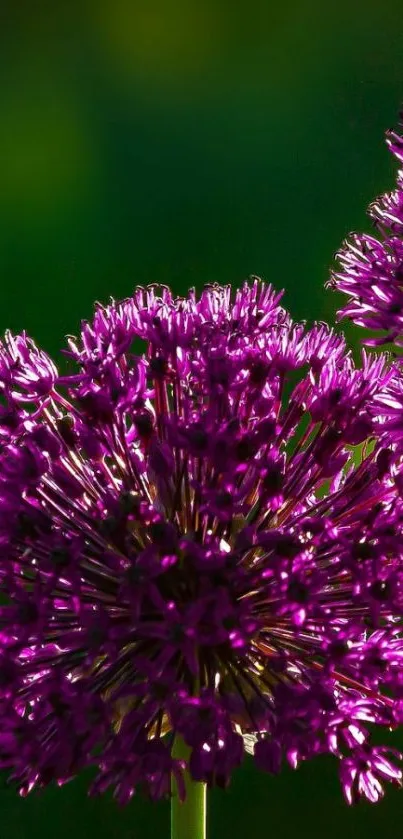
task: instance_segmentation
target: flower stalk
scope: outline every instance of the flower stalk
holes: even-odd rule
[[[181,801],[175,778],[172,776],[171,795],[171,839],[206,839],[206,784],[193,780],[187,768],[184,775],[186,799]],[[173,757],[180,760],[188,760],[190,749],[181,737],[176,737],[173,749]]]

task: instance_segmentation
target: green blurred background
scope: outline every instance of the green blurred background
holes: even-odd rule
[[[403,94],[403,6],[401,0],[353,2],[241,0],[108,0],[48,3],[4,0],[0,6],[0,216],[1,331],[26,329],[47,351],[57,354],[65,333],[76,333],[81,318],[91,315],[93,301],[129,295],[134,285],[158,281],[171,284],[177,292],[212,281],[237,284],[253,272],[286,289],[286,303],[296,318],[332,319],[339,300],[323,288],[333,253],[349,230],[369,228],[364,209],[373,196],[393,185],[393,165],[383,146],[384,129],[394,124]],[[224,837],[354,836],[389,835],[400,828],[403,792],[391,791],[382,805],[348,810],[342,802],[333,762],[320,761],[274,779],[258,775],[248,759],[226,794],[218,791],[210,795],[209,839]],[[123,811],[110,798],[87,800],[85,778],[22,801],[9,789],[0,790],[0,837],[129,839],[168,836],[168,805],[151,805],[137,798]]]

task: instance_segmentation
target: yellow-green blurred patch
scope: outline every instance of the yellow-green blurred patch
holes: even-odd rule
[[[1,175],[0,214],[9,218],[15,215],[20,219],[25,217],[34,223],[38,214],[65,213],[70,203],[80,199],[92,187],[94,168],[94,145],[91,141],[85,119],[83,119],[70,92],[43,77],[30,76],[27,69],[27,75],[21,84],[10,86],[2,105],[0,143]]]

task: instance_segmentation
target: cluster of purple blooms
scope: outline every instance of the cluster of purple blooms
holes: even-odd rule
[[[393,748],[372,743],[375,728],[393,729],[403,723],[403,377],[399,359],[364,352],[357,367],[342,337],[322,323],[309,328],[292,322],[273,290],[254,277],[236,292],[215,285],[176,299],[166,287],[137,288],[132,298],[96,309],[92,323],[84,323],[78,342],[70,338],[66,354],[75,371],[63,376],[26,335],[7,335],[0,347],[0,760],[23,794],[54,781],[64,783],[88,765],[98,767],[92,790],[99,793],[112,786],[120,803],[127,802],[138,787],[155,799],[169,794],[172,775],[183,797],[185,765],[194,779],[225,788],[248,747],[260,769],[276,774],[284,761],[294,766],[317,755],[332,754],[339,762],[342,787],[349,803],[362,796],[377,802],[386,780],[401,784],[400,754]],[[344,313],[357,322],[381,330],[398,345],[403,337],[403,177],[400,173],[397,190],[372,206],[383,239],[355,235],[339,256],[342,270],[331,281],[351,297]],[[403,161],[403,140],[392,132],[389,141],[395,155]],[[174,756],[177,737],[189,746],[188,762]]]

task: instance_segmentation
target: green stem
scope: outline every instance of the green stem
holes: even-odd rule
[[[193,781],[186,769],[184,775],[186,790],[186,800],[182,803],[179,799],[175,780],[172,781],[171,816],[171,839],[206,839],[206,785],[201,782]],[[190,752],[189,748],[182,739],[176,737],[172,753],[174,758],[187,760]]]

